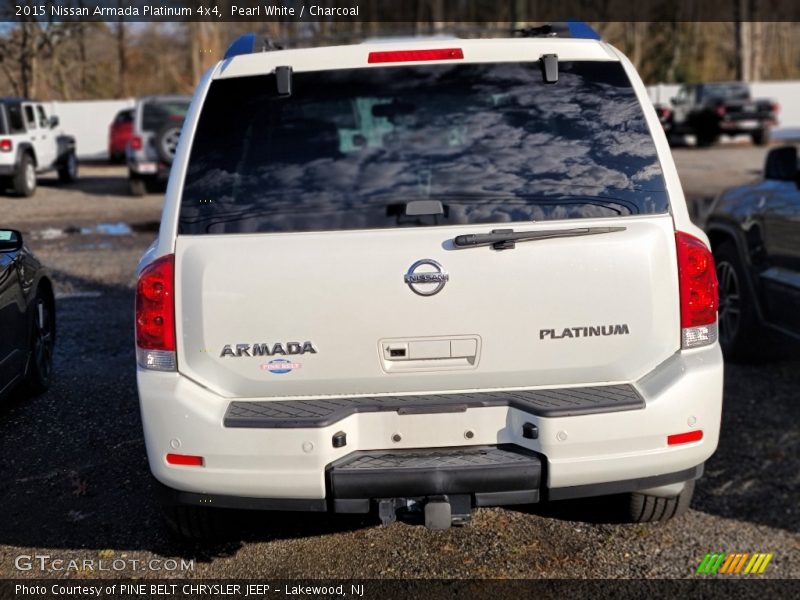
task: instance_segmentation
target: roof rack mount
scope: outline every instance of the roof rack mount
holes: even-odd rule
[[[511,31],[512,35],[519,37],[566,37],[580,39],[587,39],[600,40],[601,37],[590,25],[583,21],[567,20],[568,21],[549,23],[536,26],[514,29]]]

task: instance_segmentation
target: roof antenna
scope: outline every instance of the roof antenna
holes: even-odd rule
[[[557,54],[545,54],[540,57],[540,60],[544,82],[549,84],[553,84],[557,82],[559,77],[558,60]]]
[[[284,97],[292,96],[292,75],[293,71],[291,66],[277,66],[275,71],[277,86],[277,92],[279,96]]]

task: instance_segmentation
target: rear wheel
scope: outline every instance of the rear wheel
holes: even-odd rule
[[[145,196],[148,191],[147,181],[142,178],[137,176],[131,175],[129,178],[129,188],[131,195],[136,196]]]
[[[60,183],[72,183],[77,179],[78,169],[78,163],[74,151],[71,151],[64,159],[58,169],[58,175]]]
[[[750,292],[744,268],[735,244],[729,240],[719,245],[714,251],[714,255],[719,286],[719,340],[726,358],[736,361],[750,359],[757,351],[755,342],[758,338],[758,324],[754,298]]]
[[[155,148],[160,159],[167,164],[172,164],[176,153],[181,131],[182,125],[174,123],[169,123],[162,128],[156,135],[155,142]]]
[[[635,523],[645,523],[669,520],[682,515],[688,511],[694,491],[695,481],[691,480],[686,483],[681,493],[673,497],[663,497],[633,492],[625,496],[627,515],[627,521]]]
[[[53,301],[51,295],[44,290],[40,288],[34,301],[34,312],[31,330],[31,357],[29,367],[23,387],[24,395],[33,396],[43,393],[49,388],[51,380],[55,337],[55,318]]]
[[[227,513],[218,509],[173,504],[162,502],[162,511],[165,523],[173,534],[186,541],[215,541],[225,539],[227,531],[231,531],[225,526],[225,517]]]
[[[30,154],[26,153],[22,155],[17,171],[12,180],[12,186],[15,194],[24,197],[29,197],[33,195],[36,189],[37,180],[34,162]]]
[[[718,137],[716,134],[709,130],[702,130],[697,132],[696,137],[698,147],[707,147],[713,145],[717,141]]]
[[[752,140],[755,145],[761,146],[765,146],[769,144],[770,140],[770,129],[765,127],[756,131],[754,131],[751,135]]]

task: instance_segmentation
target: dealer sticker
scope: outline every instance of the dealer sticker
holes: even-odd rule
[[[302,367],[302,364],[283,359],[275,359],[271,361],[260,365],[260,369],[276,374],[285,374]]]

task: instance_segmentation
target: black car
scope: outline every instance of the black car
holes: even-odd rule
[[[722,136],[749,135],[756,145],[765,145],[769,143],[771,127],[776,123],[779,106],[774,101],[767,99],[752,99],[749,84],[743,82],[714,82],[699,84],[688,84],[681,87],[677,96],[671,99],[672,106],[669,110],[668,119],[661,118],[663,112],[658,112],[667,134],[691,134],[696,136],[698,146],[707,146],[714,143]]]
[[[13,390],[21,391],[25,395],[36,395],[46,390],[50,385],[55,337],[55,307],[52,281],[48,272],[23,244],[22,237],[18,231],[0,228],[0,398],[7,396]]]
[[[720,303],[719,313],[720,341],[728,359],[753,358],[763,350],[764,326],[800,340],[800,176],[797,147],[783,146],[772,150],[767,154],[763,181],[727,190],[712,205],[705,227],[712,244],[719,281]]]

